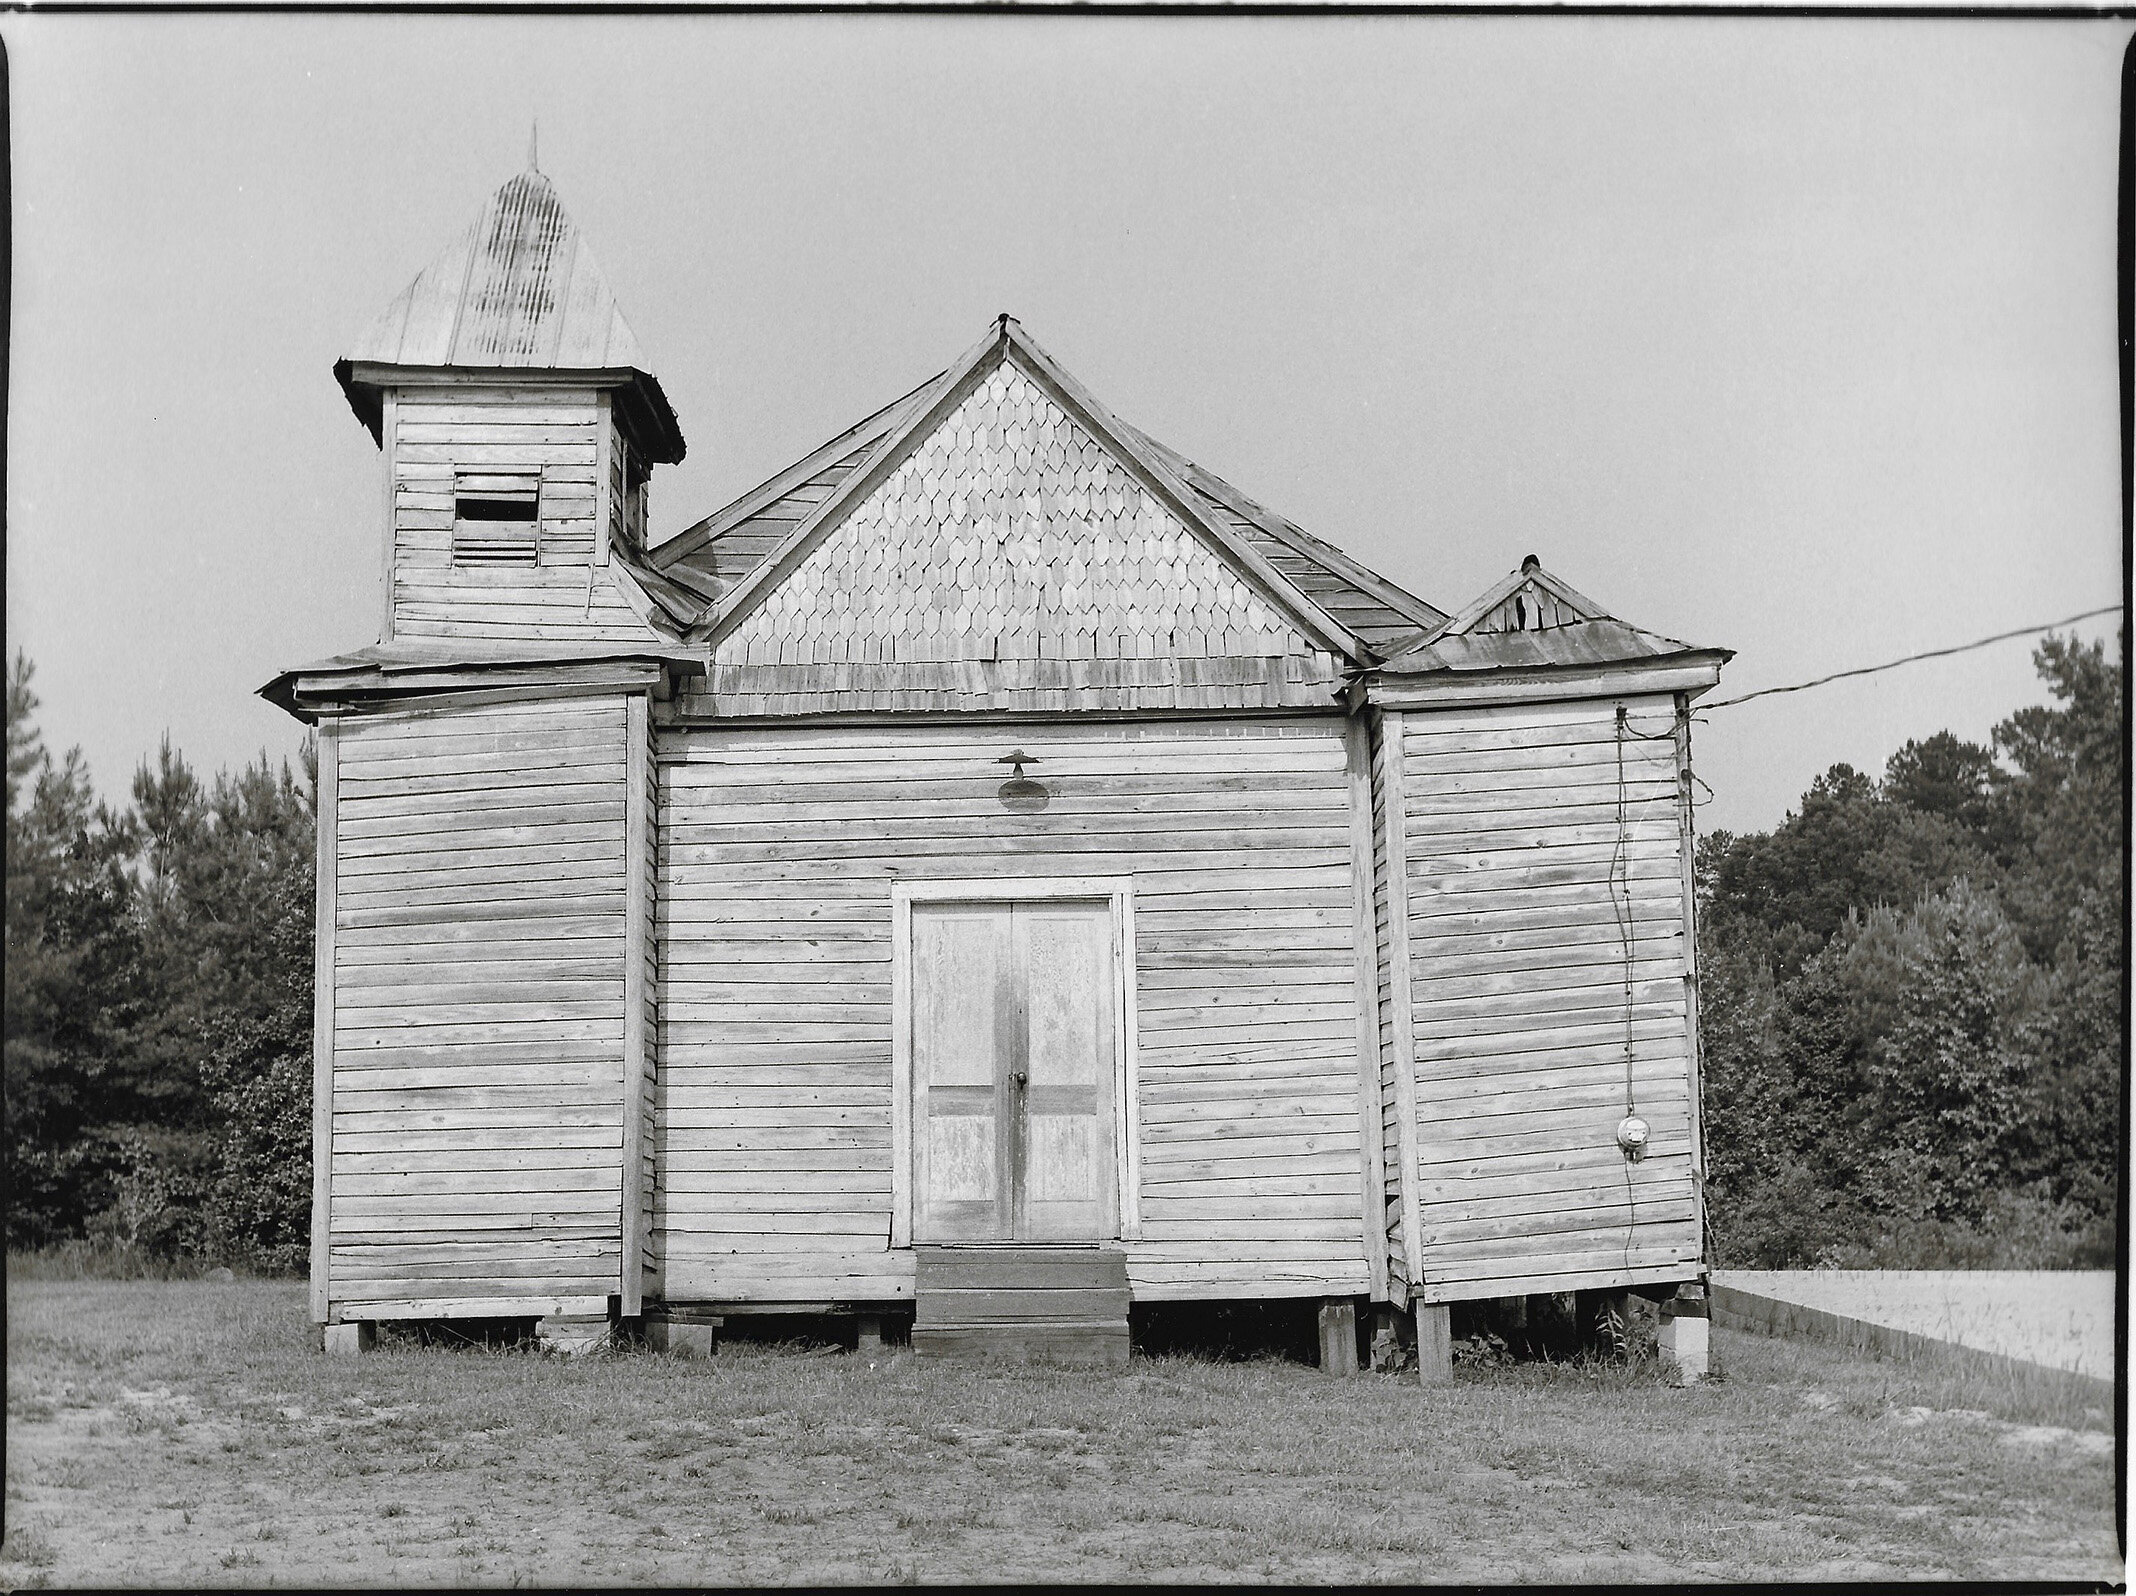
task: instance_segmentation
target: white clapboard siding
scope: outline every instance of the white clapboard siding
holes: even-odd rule
[[[1686,997],[1681,812],[1672,700],[1651,696],[1626,699],[1628,736],[1618,738],[1615,700],[1407,713],[1402,736],[1409,976],[1415,1045],[1417,1178],[1425,1297],[1433,1301],[1662,1279],[1696,1268],[1700,1240],[1692,1171],[1691,1055]],[[1613,1135],[1629,1107],[1653,1127],[1651,1150],[1635,1165],[1618,1153]]]
[[[341,1318],[469,1311],[465,1303],[605,1297],[618,1290],[622,1242],[626,768],[645,778],[646,744],[626,766],[627,701],[620,697],[345,719],[337,735],[337,859],[331,1120],[330,1297]],[[539,789],[554,806],[528,806],[520,781],[529,770],[568,770],[575,780]],[[457,785],[478,773],[487,786]]]
[[[447,638],[498,641],[653,641],[656,635],[634,607],[607,551],[600,474],[603,462],[620,453],[610,407],[601,393],[569,391],[544,393],[539,404],[497,391],[408,389],[396,396],[392,434],[392,630],[397,638]],[[455,473],[517,469],[540,472],[540,515],[535,562],[462,564],[453,560]]]
[[[660,983],[654,1219],[655,1261],[670,1300],[808,1301],[910,1296],[911,1254],[891,1248],[891,885],[963,877],[1131,877],[1135,896],[1141,1239],[1126,1242],[1130,1283],[1139,1297],[1365,1293],[1370,1284],[1361,1200],[1352,844],[1343,723],[1327,716],[1243,721],[825,728],[662,728],[656,909]],[[1012,813],[997,798],[1012,746],[1037,757],[1027,772],[1051,791],[1046,810]]]

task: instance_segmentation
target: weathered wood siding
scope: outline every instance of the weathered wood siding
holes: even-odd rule
[[[396,395],[386,445],[391,455],[393,532],[391,578],[393,634],[399,638],[585,642],[648,640],[655,635],[629,601],[615,567],[607,558],[601,518],[611,509],[600,477],[620,447],[605,397],[590,390],[403,389]],[[453,554],[455,472],[537,467],[540,472],[540,521],[536,564],[455,565]]]
[[[1424,1297],[1445,1300],[1674,1278],[1695,1266],[1700,1242],[1693,1184],[1682,845],[1673,701],[1654,696],[1628,699],[1628,735],[1618,738],[1613,701],[1408,713],[1403,721],[1409,956],[1417,1066],[1417,1127]],[[1643,1162],[1629,1164],[1614,1145],[1615,1126],[1631,1110],[1652,1124],[1653,1142]],[[1627,1015],[1625,936],[1632,951]]]
[[[1126,1242],[1131,1282],[1141,1298],[1364,1292],[1369,1288],[1361,1200],[1352,842],[1342,722],[1334,716],[1284,720],[858,728],[689,727],[662,732],[659,909],[664,1049],[658,1081],[656,1243],[671,1300],[823,1300],[909,1296],[912,1254],[891,1248],[892,882],[1004,876],[1133,876],[1139,1021],[1140,1239]],[[1043,812],[1009,812],[997,799],[1011,745],[1038,757],[1030,772],[1053,793]]]
[[[619,1289],[626,929],[626,779],[643,774],[644,752],[627,747],[624,698],[577,698],[343,720],[336,739],[338,835],[334,905],[330,1296],[340,1318],[546,1311],[544,1302],[600,1303]]]

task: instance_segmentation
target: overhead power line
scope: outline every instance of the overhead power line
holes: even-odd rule
[[[1955,646],[1915,653],[1886,663],[1842,671],[1797,684],[1760,690],[1735,698],[1702,705],[1705,710],[1729,707],[1767,696],[1797,692],[1839,680],[1878,673],[1914,662],[1958,654],[2008,640],[2047,631],[2099,616],[2119,612],[2123,607],[2116,603],[2053,622],[2016,629]]]

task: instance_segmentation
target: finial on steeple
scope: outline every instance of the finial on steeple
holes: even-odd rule
[[[538,156],[538,115],[533,122],[530,137],[528,160],[528,169],[532,172],[539,172]]]

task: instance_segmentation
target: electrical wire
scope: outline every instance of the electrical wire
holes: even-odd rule
[[[1634,986],[1634,956],[1635,934],[1630,884],[1628,793],[1624,754],[1628,727],[1627,711],[1620,705],[1616,713],[1616,841],[1610,862],[1609,877],[1613,909],[1620,938],[1625,1029],[1624,1055],[1626,1116],[1635,1112],[1633,1070]]]
[[[1882,664],[1841,671],[1797,684],[1760,690],[1731,699],[1711,702],[1700,706],[1706,711],[1743,704],[1767,696],[1797,692],[1841,680],[1878,673],[1914,662],[1954,655],[2020,637],[2052,630],[2102,615],[2121,612],[2122,606],[2117,603],[2084,612],[2058,621],[2015,629],[1955,646],[1919,652]]]
[[[1628,1120],[1635,1114],[1634,1061],[1634,968],[1636,936],[1630,880],[1630,846],[1625,747],[1627,737],[1645,735],[1630,732],[1628,709],[1621,704],[1616,707],[1615,730],[1617,837],[1609,868],[1610,893],[1620,938],[1623,962],[1625,1113]],[[1622,1158],[1627,1200],[1627,1218],[1623,1247],[1623,1268],[1629,1273],[1631,1251],[1636,1232],[1636,1196],[1629,1152]],[[1621,910],[1618,895],[1621,886]]]

